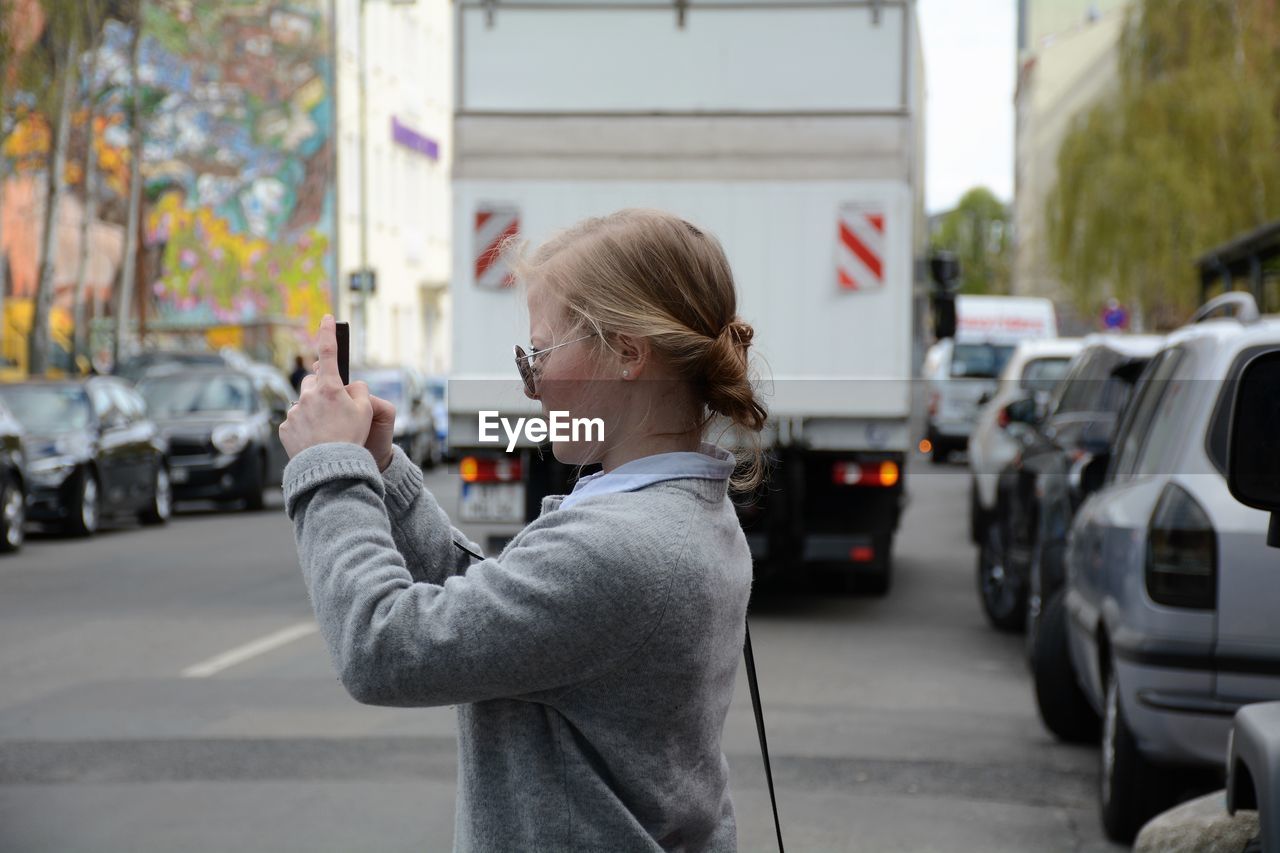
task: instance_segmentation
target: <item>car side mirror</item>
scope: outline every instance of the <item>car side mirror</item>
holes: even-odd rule
[[[1003,410],[1003,416],[1000,420],[1007,424],[1017,423],[1031,425],[1037,423],[1038,406],[1034,398],[1028,396],[1018,398],[1007,404]]]
[[[1110,452],[1101,452],[1096,454],[1086,454],[1082,456],[1073,463],[1068,475],[1069,484],[1076,497],[1081,500],[1094,492],[1098,491],[1104,484],[1111,457]]]
[[[1270,512],[1271,516],[1267,542],[1270,547],[1280,547],[1280,422],[1280,349],[1259,354],[1243,368],[1236,386],[1228,439],[1227,468],[1228,489],[1236,499],[1247,506]]]

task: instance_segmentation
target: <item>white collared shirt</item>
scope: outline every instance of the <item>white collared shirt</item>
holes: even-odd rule
[[[655,454],[629,461],[608,472],[597,472],[578,480],[571,493],[564,498],[559,508],[564,509],[582,500],[599,495],[638,490],[660,482],[679,479],[698,479],[727,480],[732,475],[735,465],[734,457],[727,449],[702,441],[698,451],[679,451]]]

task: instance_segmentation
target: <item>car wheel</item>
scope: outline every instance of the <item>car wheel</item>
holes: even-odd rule
[[[97,531],[100,519],[100,490],[97,476],[92,470],[86,467],[79,474],[78,488],[68,509],[69,514],[64,529],[70,535],[84,537],[90,536]]]
[[[20,484],[11,479],[0,491],[0,552],[14,552],[21,548],[25,539],[25,493]]]
[[[149,525],[158,525],[165,524],[169,519],[172,513],[172,486],[167,468],[163,462],[158,462],[154,476],[153,489],[150,504],[138,515],[141,523]]]
[[[1064,591],[1060,590],[1051,596],[1042,609],[1034,630],[1032,665],[1033,682],[1038,709],[1044,725],[1059,740],[1074,743],[1094,742],[1099,736],[1100,720],[1079,685],[1069,652]]]
[[[933,442],[930,451],[930,462],[932,465],[941,466],[949,463],[950,453],[950,449],[939,440]]]
[[[1101,753],[1099,783],[1099,798],[1101,818],[1107,836],[1118,843],[1130,844],[1143,824],[1170,805],[1172,786],[1167,772],[1161,774],[1138,750],[1136,740],[1125,719],[1120,705],[1118,682],[1114,666],[1110,666],[1105,676],[1104,714],[1101,730]]]
[[[1019,631],[1024,628],[1026,612],[1025,589],[1007,569],[1001,526],[997,521],[988,525],[978,553],[977,566],[977,583],[980,600],[988,620],[995,628],[1005,631]]]
[[[244,494],[245,506],[248,511],[259,511],[265,508],[266,473],[266,458],[260,458],[250,475]]]
[[[976,479],[971,478],[969,500],[969,514],[970,540],[976,545],[982,542],[987,523],[986,514],[981,505],[978,487]]]

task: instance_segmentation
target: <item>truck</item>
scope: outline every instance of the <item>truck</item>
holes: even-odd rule
[[[754,326],[753,360],[761,367],[759,389],[770,414],[764,437],[772,469],[765,486],[738,504],[759,577],[808,568],[881,594],[890,589],[892,543],[905,504],[913,374],[924,302],[923,65],[914,0],[626,3],[584,0],[543,4],[465,0],[455,5],[456,69],[451,186],[454,259],[450,285],[454,329],[448,399],[450,445],[459,460],[460,518],[493,549],[539,513],[543,495],[568,492],[578,471],[556,462],[548,446],[518,445],[514,451],[480,440],[482,412],[514,417],[541,414],[522,394],[511,352],[528,337],[527,309],[500,250],[513,236],[534,245],[582,219],[629,207],[660,208],[677,214],[719,238],[733,267],[741,316]]]
[[[1056,310],[1048,298],[987,295],[961,295],[956,298],[956,327],[954,336],[938,340],[926,355],[923,372],[929,394],[926,424],[926,445],[935,464],[945,464],[952,451],[965,450],[982,408],[996,393],[999,376],[1021,341],[1055,339],[1058,334]]]

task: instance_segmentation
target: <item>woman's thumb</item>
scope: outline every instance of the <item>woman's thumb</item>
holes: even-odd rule
[[[386,400],[370,394],[368,397],[372,405],[374,421],[380,423],[393,423],[395,416],[395,408],[393,404]]]

